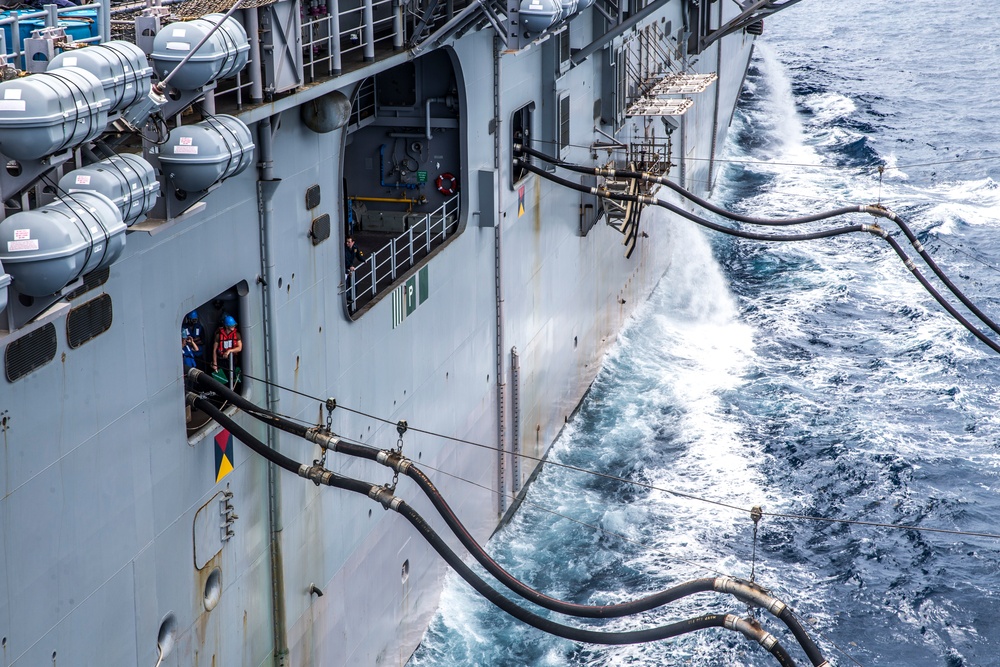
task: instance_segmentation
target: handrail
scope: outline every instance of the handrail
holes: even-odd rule
[[[393,238],[386,244],[372,253],[356,267],[353,273],[347,276],[346,295],[349,309],[352,313],[395,284],[398,277],[414,266],[456,231],[459,221],[459,194],[456,193],[434,210],[424,214],[403,233]]]

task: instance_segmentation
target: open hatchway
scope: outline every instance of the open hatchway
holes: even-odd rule
[[[460,122],[462,101],[451,51],[439,50],[383,72],[362,82],[354,93],[344,158],[345,211],[343,229],[345,245],[344,290],[349,312],[356,313],[377,298],[460,231],[460,194],[463,178]]]

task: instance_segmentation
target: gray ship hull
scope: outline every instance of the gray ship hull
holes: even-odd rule
[[[399,54],[234,114],[252,129],[259,148],[264,118],[273,132],[270,161],[232,177],[203,197],[204,208],[131,234],[107,281],[70,302],[61,300],[3,342],[54,322],[56,357],[13,382],[0,380],[3,488],[0,540],[0,659],[4,665],[155,665],[163,651],[162,665],[403,665],[414,650],[436,606],[446,566],[402,519],[364,497],[316,485],[275,469],[212,424],[189,432],[184,372],[176,337],[187,312],[215,303],[239,316],[244,394],[249,400],[306,423],[323,424],[329,415],[318,399],[336,398],[329,426],[341,436],[386,449],[396,446],[426,470],[477,539],[486,541],[582,398],[625,320],[646,299],[669,262],[672,218],[660,211],[644,211],[634,252],[627,258],[622,234],[602,220],[582,234],[586,199],[529,174],[513,184],[508,126],[517,111],[534,103],[541,134],[556,115],[554,92],[570,94],[568,161],[599,165],[611,153],[593,147],[609,61],[598,56],[550,77],[551,49],[544,43],[502,55],[494,69],[495,36],[489,28],[469,31],[438,48],[453,66],[460,111],[441,136],[450,136],[458,161],[427,159],[457,176],[461,215],[457,232],[356,312],[345,301],[343,227],[346,179],[384,176],[378,158],[358,162],[352,152],[367,141],[353,124],[318,134],[302,118],[299,108],[331,90],[354,91],[354,84],[411,56]],[[719,75],[672,131],[669,175],[693,189],[707,192],[751,53],[753,37],[738,31],[703,50],[689,70]],[[68,309],[102,295],[110,297],[114,315],[107,330],[75,347],[65,324]],[[235,419],[257,437],[298,461],[319,459],[319,448],[236,413]],[[330,454],[325,465],[334,472],[380,484],[391,481],[392,472],[372,463]],[[625,118],[617,137],[666,139],[660,118]],[[588,44],[597,36],[590,11],[568,25],[572,46]],[[395,493],[429,518],[434,511],[413,485],[402,479]],[[667,2],[648,20],[684,25],[683,2]],[[322,212],[336,221],[330,240],[314,243],[314,220]],[[740,12],[737,3],[718,3],[724,21]],[[303,193],[319,184],[319,206],[309,207]],[[398,437],[397,420],[448,439],[410,430]],[[421,294],[407,295],[410,278]],[[286,389],[268,389],[262,377]]]

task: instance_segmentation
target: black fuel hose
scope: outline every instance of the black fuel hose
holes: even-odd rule
[[[695,223],[722,233],[752,240],[785,242],[813,240],[833,237],[856,232],[865,231],[865,226],[859,224],[800,234],[764,234],[734,229],[708,220],[668,202],[648,195],[607,192],[594,187],[582,185],[547,172],[543,169],[523,160],[514,159],[516,165],[555,183],[574,190],[615,200],[626,201],[659,206]]]
[[[541,152],[522,145],[515,145],[515,154],[519,149],[521,153],[539,158],[552,164],[577,173],[609,177],[621,176],[627,178],[648,181],[664,185],[707,210],[727,218],[752,224],[775,226],[790,226],[823,220],[851,213],[861,212],[858,206],[843,207],[810,215],[779,219],[755,218],[731,212],[717,206],[664,177],[657,176],[646,172],[597,167],[589,167],[568,163],[551,157]]]
[[[755,585],[729,577],[707,578],[693,580],[636,600],[612,605],[581,605],[553,598],[532,588],[509,573],[488,554],[469,532],[428,476],[410,461],[398,453],[344,440],[319,428],[306,427],[276,415],[271,415],[202,371],[190,368],[188,375],[196,385],[219,394],[244,411],[266,423],[316,443],[326,449],[377,462],[411,478],[430,500],[460,542],[487,571],[509,589],[530,602],[562,614],[586,618],[610,618],[630,616],[657,608],[698,592],[722,592],[731,594],[739,600],[765,608],[784,623],[794,635],[815,667],[826,662],[819,649],[798,621],[789,607]],[[215,410],[214,418],[222,412]]]
[[[883,229],[876,224],[854,225],[836,228],[812,234],[788,235],[774,235],[760,234],[729,228],[707,220],[665,201],[651,196],[609,192],[575,183],[549,173],[523,160],[515,159],[516,164],[553,182],[578,191],[620,201],[629,201],[657,205],[697,224],[725,234],[747,239],[780,242],[811,240],[842,235],[855,232],[868,232],[885,240],[892,248],[929,294],[959,323],[988,347],[996,352],[1000,353],[1000,346],[981,331],[951,305],[930,283],[921,273],[895,240]]]
[[[202,411],[233,434],[239,440],[245,444],[256,453],[278,466],[296,474],[300,473],[302,465],[261,442],[233,420],[226,415],[208,400],[190,391],[186,397],[187,402],[192,406]]]
[[[605,632],[567,626],[537,615],[521,607],[491,587],[470,568],[444,541],[423,518],[419,513],[384,487],[341,476],[317,466],[309,466],[296,462],[264,444],[215,407],[210,401],[190,392],[186,399],[191,405],[203,411],[256,453],[285,469],[316,483],[346,490],[365,495],[404,517],[438,553],[471,587],[496,606],[515,618],[542,631],[573,641],[596,644],[613,645],[643,643],[677,637],[699,630],[716,627],[737,631],[760,644],[771,653],[782,667],[795,667],[794,661],[773,635],[763,630],[755,621],[740,618],[732,614],[708,614],[661,626],[642,630]]]
[[[628,170],[577,165],[554,159],[541,152],[522,145],[515,145],[515,150],[540,159],[574,172],[608,177],[621,176],[664,185],[701,207],[725,218],[744,223],[767,226],[787,226],[808,223],[854,213],[865,213],[890,220],[899,228],[922,259],[953,295],[957,298],[982,322],[995,333],[1000,334],[1000,326],[977,306],[945,273],[926,250],[907,223],[894,212],[880,205],[857,205],[839,208],[811,215],[778,219],[749,216],[729,211],[720,207],[673,182],[666,176]]]

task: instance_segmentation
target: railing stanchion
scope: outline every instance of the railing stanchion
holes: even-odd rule
[[[331,73],[335,75],[341,74],[342,68],[341,36],[340,29],[340,13],[339,0],[327,0],[327,9],[330,21],[329,29],[330,37]]]
[[[391,256],[390,263],[390,270],[391,278],[394,282],[396,278],[396,240],[394,237],[390,242],[390,252]]]

